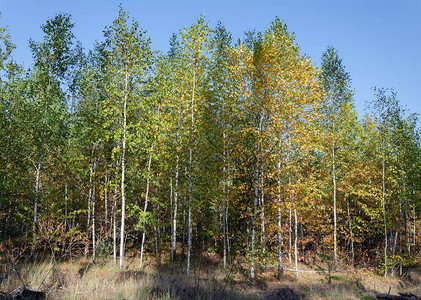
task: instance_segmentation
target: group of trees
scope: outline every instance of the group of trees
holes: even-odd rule
[[[184,262],[188,276],[193,255],[211,249],[220,254],[224,267],[236,257],[246,257],[250,265],[250,277],[255,278],[257,264],[277,264],[280,278],[287,261],[289,266],[314,258],[318,252],[332,255],[335,265],[340,261],[352,264],[376,262],[381,272],[388,276],[414,259],[418,253],[421,148],[417,117],[406,112],[399,104],[393,91],[375,88],[369,114],[360,120],[354,107],[350,76],[336,50],[331,46],[323,53],[320,71],[301,51],[285,24],[276,18],[264,33],[247,32],[244,39],[233,43],[231,34],[220,23],[212,30],[203,17],[170,38],[170,49],[167,54],[152,52],[147,33],[120,8],[118,17],[104,32],[104,39],[87,52],[74,39],[70,16],[58,14],[41,27],[44,33],[43,42],[29,42],[35,63],[28,70],[16,63],[10,56],[14,47],[5,27],[0,29],[0,148],[0,234],[3,240],[9,235],[22,245],[29,245],[32,256],[48,250],[52,256],[79,255],[91,256],[94,263],[98,251],[109,253],[124,267],[125,246],[139,250],[141,270],[145,247],[154,252],[159,265],[162,253],[171,253],[170,260]]]

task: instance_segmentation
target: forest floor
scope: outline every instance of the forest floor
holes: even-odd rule
[[[83,258],[54,263],[50,260],[46,261],[20,264],[14,274],[3,280],[0,286],[0,291],[9,292],[25,283],[29,288],[46,291],[48,299],[375,299],[375,293],[387,293],[410,292],[421,296],[421,273],[408,270],[406,278],[386,278],[378,276],[371,269],[341,269],[346,272],[329,274],[327,266],[321,273],[300,273],[297,279],[295,272],[287,271],[280,282],[276,277],[276,269],[258,270],[256,282],[250,282],[246,264],[234,264],[227,270],[222,270],[220,257],[211,253],[194,258],[189,279],[185,275],[185,268],[178,263],[173,265],[163,259],[159,268],[153,255],[148,253],[142,272],[138,272],[139,264],[139,253],[133,251],[126,257],[124,270],[120,270],[110,257],[98,259],[95,265]],[[299,264],[299,270],[315,271],[318,267]],[[322,271],[324,266],[319,266]]]

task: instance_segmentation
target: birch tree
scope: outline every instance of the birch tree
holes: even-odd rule
[[[318,110],[321,91],[317,77],[318,73],[307,57],[299,53],[299,49],[295,42],[294,34],[288,32],[287,26],[278,19],[270,23],[270,28],[266,31],[261,42],[262,52],[260,61],[262,74],[265,78],[264,91],[264,102],[267,109],[268,120],[265,126],[269,128],[266,137],[270,154],[265,160],[272,159],[277,161],[277,168],[272,171],[278,177],[272,181],[277,182],[277,200],[274,206],[277,210],[278,252],[278,278],[282,277],[283,270],[282,253],[282,209],[289,201],[290,208],[294,207],[294,217],[299,206],[296,202],[294,194],[299,194],[292,180],[301,181],[299,177],[293,174],[299,174],[299,163],[310,149],[314,149],[317,143],[317,129],[314,125],[320,116]]]
[[[374,88],[376,99],[371,102],[372,114],[373,114],[377,132],[378,132],[378,143],[380,151],[381,167],[381,204],[383,216],[384,249],[384,276],[386,277],[388,273],[388,268],[389,264],[388,259],[388,223],[387,198],[388,194],[387,187],[387,177],[386,173],[388,168],[387,165],[390,151],[391,127],[391,115],[396,105],[396,94],[392,92],[391,96],[387,95],[387,90]]]
[[[13,98],[12,93],[17,90],[17,86],[13,84],[14,78],[18,79],[19,77],[14,75],[14,71],[18,70],[15,66],[12,59],[11,54],[16,47],[12,42],[7,26],[0,27],[0,94],[2,95],[0,98],[0,130],[1,134],[0,141],[0,147],[5,150],[0,155],[0,209],[4,204],[3,197],[6,187],[7,167],[9,163],[9,153],[11,152],[12,124],[13,112],[14,112],[12,100]],[[12,82],[7,82],[6,79],[8,79]],[[2,77],[5,73],[6,78]]]
[[[228,195],[229,185],[229,159],[230,141],[231,119],[232,107],[228,79],[228,53],[232,39],[231,35],[220,22],[212,32],[211,47],[210,49],[212,54],[209,66],[209,75],[207,79],[206,100],[206,105],[207,109],[206,116],[206,130],[212,134],[206,134],[211,140],[207,139],[204,143],[207,145],[212,144],[214,153],[214,157],[211,159],[213,170],[208,170],[207,174],[212,173],[222,173],[222,191],[217,193],[221,199],[222,231],[223,265],[225,269],[227,267],[228,247],[229,242],[228,231],[228,215],[229,199]],[[219,165],[217,161],[223,162]],[[218,187],[220,186],[218,181]]]
[[[107,120],[115,125],[116,131],[112,138],[118,141],[117,148],[112,151],[120,153],[121,161],[121,183],[120,187],[121,207],[120,255],[120,269],[122,269],[124,264],[124,251],[126,207],[125,179],[126,173],[127,146],[133,142],[134,133],[133,126],[136,117],[134,113],[143,99],[140,97],[145,87],[145,83],[149,75],[152,65],[152,53],[150,47],[150,39],[146,36],[146,32],[142,30],[137,22],[133,21],[131,22],[125,12],[120,7],[119,16],[105,32],[105,42],[109,63],[106,75],[106,84],[105,89],[109,97],[104,102],[105,107],[103,112],[108,116]]]
[[[195,132],[195,111],[200,107],[201,93],[197,91],[201,88],[200,83],[204,76],[206,61],[207,60],[205,55],[209,49],[208,42],[209,28],[203,17],[199,17],[196,23],[180,32],[182,37],[182,44],[183,50],[190,64],[190,72],[187,74],[192,76],[185,79],[191,84],[190,90],[188,94],[191,100],[190,105],[190,114],[191,120],[189,132],[189,155],[188,192],[188,243],[187,262],[186,273],[188,277],[190,273],[190,262],[192,242],[192,199],[193,195],[192,178],[194,169],[193,160],[193,146],[196,141]],[[196,116],[196,121],[198,117]]]
[[[352,91],[350,88],[350,74],[346,70],[336,50],[331,46],[322,54],[322,69],[321,78],[325,96],[321,110],[324,116],[323,121],[323,125],[328,138],[329,145],[326,151],[331,162],[333,193],[333,224],[334,228],[333,233],[334,261],[336,267],[337,264],[337,179],[338,153],[343,146],[343,137],[348,129],[346,125],[348,105],[352,105]]]
[[[30,45],[35,61],[35,66],[33,80],[32,91],[36,111],[40,114],[36,117],[39,121],[34,129],[34,143],[37,149],[37,155],[33,157],[32,163],[34,164],[35,172],[35,197],[34,202],[31,255],[33,255],[35,250],[38,210],[38,207],[41,196],[41,191],[42,169],[45,157],[45,146],[49,141],[50,137],[54,136],[54,132],[48,132],[52,128],[59,129],[51,124],[60,125],[54,121],[53,113],[65,110],[66,106],[64,95],[60,89],[60,80],[64,79],[67,70],[72,61],[72,56],[71,47],[74,36],[71,30],[74,26],[68,15],[58,14],[53,20],[47,20],[45,25],[41,26],[44,33],[44,42],[38,43],[31,40]]]

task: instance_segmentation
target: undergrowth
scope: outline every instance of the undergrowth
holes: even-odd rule
[[[334,281],[327,272],[315,273],[302,273],[297,280],[293,272],[287,272],[280,282],[276,277],[277,273],[275,269],[259,270],[256,282],[249,281],[247,266],[233,265],[226,270],[222,268],[216,258],[206,257],[200,258],[192,268],[191,277],[185,277],[185,266],[179,262],[173,263],[165,262],[158,268],[153,259],[147,259],[143,270],[139,273],[138,266],[138,257],[134,254],[126,259],[124,270],[120,270],[109,257],[104,256],[94,265],[88,260],[81,258],[55,263],[49,260],[34,262],[22,262],[17,265],[14,274],[10,274],[0,285],[0,291],[9,292],[23,284],[33,289],[45,291],[48,299],[374,299],[375,292],[387,292],[390,286],[396,293],[399,287],[397,279],[386,279],[364,270],[364,271],[347,270],[343,273],[335,274]],[[300,270],[310,270],[309,266],[299,265]]]

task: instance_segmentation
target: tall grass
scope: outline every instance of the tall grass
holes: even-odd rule
[[[146,261],[144,270],[138,271],[137,259],[127,260],[125,269],[121,270],[110,260],[102,259],[95,265],[84,259],[78,259],[57,263],[51,261],[35,262],[21,264],[16,272],[3,281],[0,287],[2,291],[9,292],[23,283],[32,289],[45,291],[48,299],[220,299],[265,299],[270,296],[285,293],[282,288],[292,289],[300,297],[307,299],[372,299],[375,290],[381,292],[387,292],[392,285],[392,292],[396,290],[397,280],[391,279],[387,281],[383,278],[377,277],[373,274],[348,274],[340,280],[329,285],[323,281],[323,275],[304,273],[298,281],[295,276],[287,274],[281,282],[276,279],[276,272],[266,271],[260,273],[256,282],[249,282],[247,269],[234,268],[225,270],[215,262],[203,260],[192,266],[191,276],[187,278],[185,274],[185,268],[178,263],[174,264],[166,263],[159,270],[152,260]],[[356,280],[360,276],[364,276],[364,281]]]

